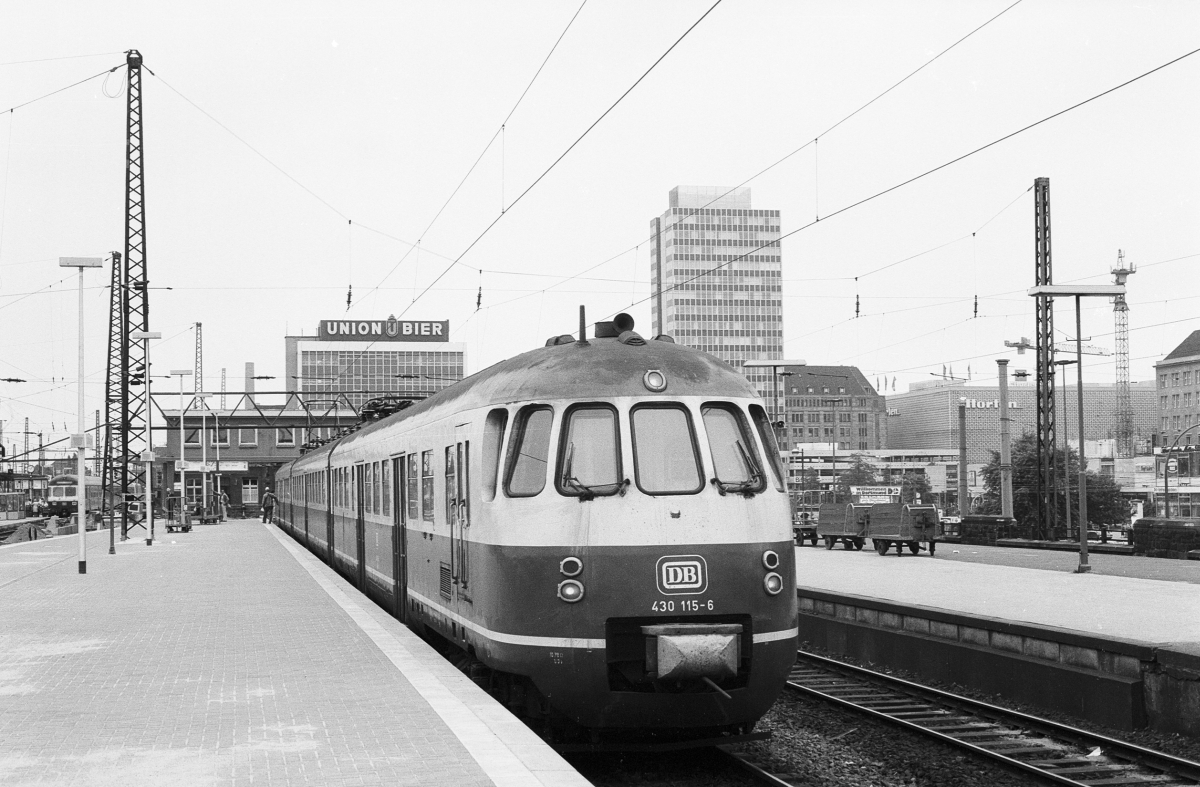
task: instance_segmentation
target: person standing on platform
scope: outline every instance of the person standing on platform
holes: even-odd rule
[[[220,521],[224,522],[227,518],[230,499],[226,491],[222,489],[219,494],[220,516]]]
[[[271,521],[276,498],[268,487],[262,499],[262,523],[268,523]]]

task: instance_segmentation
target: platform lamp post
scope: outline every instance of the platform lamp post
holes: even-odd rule
[[[1200,422],[1179,433],[1166,453],[1166,458],[1163,469],[1164,479],[1164,501],[1163,515],[1165,519],[1170,519],[1169,504],[1169,486],[1170,464],[1173,460],[1171,454],[1179,443],[1179,440],[1186,434],[1200,427]]]
[[[1088,563],[1087,526],[1088,522],[1087,507],[1086,464],[1085,455],[1082,362],[1077,364],[1077,393],[1079,432],[1079,526],[1080,562],[1075,573],[1088,573],[1092,569]],[[1032,297],[1044,296],[1057,297],[1075,297],[1076,331],[1076,357],[1082,360],[1081,299],[1085,297],[1106,297],[1123,296],[1127,293],[1125,285],[1039,285],[1028,290],[1027,294]]]
[[[184,455],[185,434],[184,429],[184,419],[183,388],[184,378],[192,375],[193,371],[188,369],[171,370],[170,375],[179,377],[179,447],[178,470],[180,490],[180,500],[179,523],[183,523],[183,515],[187,505],[186,494]]]
[[[71,436],[71,446],[77,450],[77,482],[76,486],[77,500],[78,546],[78,573],[86,574],[86,516],[87,512],[86,485],[86,442],[84,400],[84,312],[83,277],[85,268],[102,268],[103,258],[87,257],[59,257],[59,267],[73,267],[78,269],[78,350],[77,433]]]
[[[146,432],[146,449],[140,459],[145,465],[144,486],[146,543],[147,547],[153,544],[152,476],[154,459],[151,427],[152,409],[149,341],[162,339],[160,332],[132,331],[128,334],[131,340],[141,340],[145,342],[144,353],[146,360],[145,378],[147,407],[145,428]],[[110,528],[110,554],[115,554],[113,528]]]
[[[1067,430],[1068,424],[1066,398],[1064,394],[1062,408],[1062,416],[1063,456],[1064,502],[1065,524],[1067,539],[1071,537],[1070,489],[1069,466],[1069,442],[1067,438]],[[1066,366],[1078,363],[1078,359],[1060,359],[1053,361],[1054,365],[1062,367],[1063,376],[1065,380]],[[1065,384],[1062,389],[1065,395]],[[1086,530],[1086,523],[1083,524]]]

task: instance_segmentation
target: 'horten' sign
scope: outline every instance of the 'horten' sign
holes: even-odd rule
[[[390,318],[386,320],[322,320],[318,326],[318,338],[322,340],[357,341],[448,342],[448,321],[404,321]]]

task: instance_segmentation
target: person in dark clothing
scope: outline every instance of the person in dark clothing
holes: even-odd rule
[[[262,522],[265,523],[272,521],[273,510],[276,500],[275,496],[268,487],[262,499]]]

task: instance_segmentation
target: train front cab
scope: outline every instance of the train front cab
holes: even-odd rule
[[[795,568],[788,505],[780,464],[769,461],[774,442],[763,408],[707,400],[686,402],[540,403],[516,410],[505,447],[484,435],[483,484],[500,488],[484,496],[470,559],[472,578],[489,593],[475,598],[466,638],[486,662],[502,670],[529,676],[541,694],[585,728],[672,726],[720,731],[749,726],[771,706],[795,658],[796,630]],[[581,451],[581,438],[601,439],[613,449],[611,464]]]

